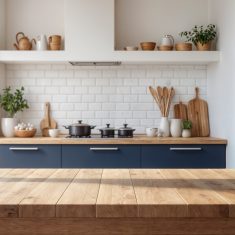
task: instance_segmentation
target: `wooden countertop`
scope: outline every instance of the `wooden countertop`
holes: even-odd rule
[[[0,218],[7,218],[11,217],[20,218],[101,218],[192,218],[235,218],[235,170],[158,170],[134,169],[130,170],[126,169],[57,169],[0,169]]]
[[[90,138],[70,139],[65,136],[61,136],[58,138],[37,137],[31,138],[8,138],[0,137],[0,144],[85,144],[83,145],[90,144],[102,144],[106,145],[113,144],[150,144],[148,145],[155,144],[210,144],[227,144],[227,140],[223,139],[215,138],[211,137],[205,138],[201,137],[197,138],[167,138],[151,137],[147,137],[143,135],[137,135],[133,138],[98,138],[100,137],[94,138]]]

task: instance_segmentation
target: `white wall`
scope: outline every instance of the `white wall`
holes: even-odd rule
[[[207,24],[208,18],[208,0],[116,0],[116,46],[119,50],[128,45],[139,45],[139,42],[146,41],[156,41],[160,44],[162,36],[169,34],[173,35],[177,41],[180,40],[179,33],[185,30],[190,30],[195,25]]]
[[[234,15],[235,4],[235,0],[210,0],[210,20],[217,25],[219,29],[218,48],[222,54],[221,62],[217,64],[209,66],[208,71],[208,95],[210,112],[210,116],[212,135],[227,138],[229,141],[227,152],[227,166],[235,168],[235,48],[234,46],[235,32],[233,28],[235,21],[235,13]]]
[[[5,48],[5,0],[0,0],[0,50],[1,50]]]
[[[30,104],[30,109],[23,113],[22,118],[23,122],[31,122],[38,126],[43,116],[43,104],[48,101],[51,102],[54,119],[58,120],[59,126],[63,131],[62,125],[70,124],[81,119],[98,127],[102,127],[107,123],[111,123],[112,126],[119,127],[125,122],[137,129],[137,133],[143,133],[146,127],[158,126],[161,116],[159,110],[148,91],[148,86],[175,86],[176,94],[173,102],[187,101],[195,96],[194,86],[199,86],[204,98],[207,90],[206,83],[207,67],[195,65],[165,65],[160,66],[156,65],[134,65],[115,67],[73,67],[69,65],[38,65],[8,65],[6,69],[7,84],[14,88],[22,86],[26,87],[25,94]]]
[[[15,36],[17,32],[21,31],[25,33],[30,39],[36,37],[41,34],[45,34],[48,36],[56,34],[64,35],[64,0],[6,0],[6,35],[7,49],[13,49],[13,43],[15,43]]]

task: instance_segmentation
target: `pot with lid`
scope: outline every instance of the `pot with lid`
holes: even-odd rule
[[[69,130],[69,134],[70,136],[79,137],[89,137],[91,134],[91,130],[95,128],[95,126],[93,126],[86,124],[82,123],[82,120],[79,120],[78,123],[70,124],[72,125],[64,126],[64,127]]]
[[[134,132],[136,130],[130,127],[126,127],[129,125],[127,124],[123,124],[123,127],[119,128],[118,131],[118,137],[123,138],[132,138],[133,136],[133,134]]]
[[[99,129],[100,133],[101,131],[101,135],[102,139],[104,137],[114,137],[115,135],[115,128],[110,127],[110,124],[106,124],[106,127],[104,128]]]

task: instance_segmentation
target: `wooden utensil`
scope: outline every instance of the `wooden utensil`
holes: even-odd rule
[[[181,102],[178,104],[174,105],[174,118],[178,119],[187,120],[188,120],[187,107],[186,105]]]
[[[45,105],[45,112],[44,119],[41,121],[40,126],[40,127],[42,134],[43,137],[48,137],[49,135],[48,131],[50,130],[48,129],[55,129],[57,126],[57,124],[53,118],[51,118],[50,113],[50,103],[46,102]]]
[[[196,93],[196,98],[189,101],[188,106],[188,119],[192,121],[192,136],[195,137],[208,137],[210,134],[209,117],[208,110],[208,106],[207,102],[199,98],[199,88],[197,88],[195,89]]]
[[[173,87],[169,89],[168,92],[168,96],[169,96],[167,104],[166,116],[168,117],[169,115],[171,103],[173,98],[175,94],[175,91]]]

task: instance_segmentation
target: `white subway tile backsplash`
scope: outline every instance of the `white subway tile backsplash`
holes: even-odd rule
[[[44,114],[44,102],[51,102],[52,115],[58,122],[59,128],[63,128],[62,125],[68,125],[80,119],[102,128],[107,122],[113,126],[120,127],[126,122],[139,132],[145,132],[145,128],[149,126],[158,126],[161,118],[161,114],[148,89],[150,85],[155,87],[160,86],[174,86],[176,93],[172,103],[174,104],[180,101],[186,102],[195,97],[195,86],[200,87],[200,96],[206,99],[207,91],[207,66],[201,65],[123,65],[119,67],[73,67],[69,65],[31,64],[33,65],[7,65],[6,69],[7,85],[16,88],[23,86],[25,87],[25,96],[29,101],[30,109],[23,112],[22,117],[23,121],[32,122],[37,126]],[[171,117],[172,115],[173,105],[171,108]]]

